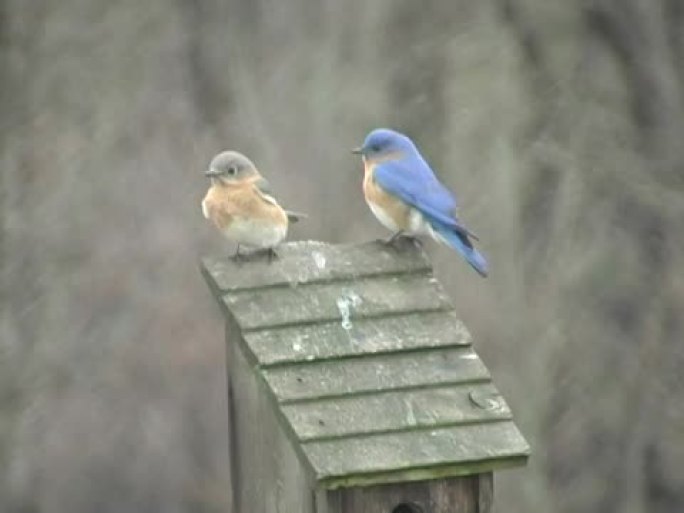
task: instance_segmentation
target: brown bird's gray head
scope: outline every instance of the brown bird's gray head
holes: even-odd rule
[[[224,183],[235,183],[250,177],[259,175],[259,174],[253,162],[241,153],[234,151],[225,151],[216,155],[211,161],[208,168],[205,172],[205,175],[212,178],[212,180],[218,180]]]

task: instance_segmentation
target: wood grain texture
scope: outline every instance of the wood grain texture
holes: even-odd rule
[[[355,320],[362,318],[451,309],[451,305],[443,290],[434,279],[419,274],[368,278],[343,282],[324,283],[227,293],[222,300],[244,331],[323,322],[339,321],[342,328],[351,329]]]
[[[298,325],[284,328],[251,332],[246,333],[244,338],[254,361],[265,367],[290,363],[313,361],[386,353],[392,353],[420,349],[471,345],[471,335],[453,311],[440,311],[393,316],[388,318],[353,320],[351,326],[346,328],[338,321],[309,325]]]
[[[282,411],[301,441],[308,441],[394,431],[402,431],[470,423],[481,423],[512,419],[511,412],[503,399],[490,383],[480,385],[469,383],[462,386],[450,386],[346,397],[282,405]],[[470,394],[474,391],[490,394],[498,399],[489,408],[483,408],[470,401]]]
[[[430,272],[431,266],[424,252],[410,243],[400,244],[397,249],[376,242],[348,245],[334,245],[313,241],[299,241],[282,244],[278,249],[280,258],[271,263],[260,261],[237,263],[225,258],[203,258],[202,268],[216,293],[277,286],[293,286],[338,280],[346,280],[371,276],[420,272]]]
[[[478,475],[478,506],[477,513],[491,513],[493,507],[494,497],[493,476],[493,472],[486,472]]]
[[[317,399],[326,397],[354,395],[364,393],[374,393],[385,390],[406,389],[444,384],[455,384],[474,381],[490,380],[490,376],[486,368],[474,352],[468,348],[448,348],[424,352],[368,356],[364,358],[341,360],[335,360],[263,369],[262,374],[279,402]]]
[[[399,472],[416,468],[434,468],[437,476],[439,467],[448,467],[456,462],[461,463],[464,471],[468,470],[468,462],[516,459],[529,452],[529,447],[511,420],[492,423],[467,425],[416,431],[411,431],[369,436],[308,442],[302,445],[304,452],[314,468],[317,480],[326,481],[330,487],[345,483],[355,476],[359,476],[362,480],[373,481],[373,474],[385,474],[389,471]]]
[[[311,491],[315,486],[311,479],[311,474],[296,453],[295,447],[285,435],[261,381],[252,371],[245,358],[238,342],[239,330],[230,323],[227,332],[227,350],[228,370],[232,387],[233,406],[231,412],[233,416],[231,423],[231,449],[235,459],[232,463],[234,492],[233,501],[236,513],[249,513],[253,512],[276,513],[287,511],[314,513]]]
[[[458,478],[443,479],[345,489],[328,492],[325,513],[392,513],[405,504],[404,512],[411,509],[417,512],[424,513],[478,513],[478,499],[477,490],[478,476],[467,476]]]

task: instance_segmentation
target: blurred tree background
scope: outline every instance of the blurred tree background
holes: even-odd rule
[[[347,152],[373,127],[390,126],[409,133],[461,200],[461,212],[491,260],[492,276],[484,282],[447,249],[428,244],[435,265],[534,449],[529,467],[497,476],[498,512],[671,512],[684,511],[684,3],[680,0],[377,0],[175,0],[61,0],[0,0],[0,511],[11,513],[116,511],[217,512],[229,509],[225,391],[221,320],[197,269],[199,255],[232,251],[202,218],[198,204],[207,185],[202,173],[213,153],[236,148],[255,159],[286,206],[312,214],[290,236],[349,243],[385,234],[361,199],[361,164]]]

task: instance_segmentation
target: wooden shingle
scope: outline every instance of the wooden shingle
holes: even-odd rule
[[[241,352],[257,377],[286,436],[318,487],[332,489],[340,487],[432,479],[468,475],[525,463],[530,448],[514,424],[510,408],[493,384],[489,372],[472,347],[471,335],[457,316],[445,292],[433,276],[425,253],[409,243],[397,249],[374,243],[336,246],[313,242],[296,242],[281,246],[278,259],[270,264],[265,258],[239,264],[226,259],[204,259],[202,270],[231,326],[228,343]]]

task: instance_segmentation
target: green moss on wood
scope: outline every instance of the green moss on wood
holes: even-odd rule
[[[478,474],[526,465],[529,454],[506,458],[501,458],[484,461],[463,462],[455,464],[432,467],[418,467],[393,471],[362,474],[351,474],[344,476],[322,478],[318,479],[318,487],[330,490],[343,488],[405,482],[429,480]]]

